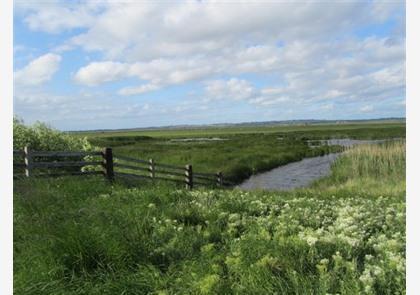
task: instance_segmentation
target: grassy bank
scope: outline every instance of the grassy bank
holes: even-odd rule
[[[389,190],[383,184],[398,175],[398,180],[404,181],[405,157],[403,143],[373,148],[360,148],[349,152],[335,166],[331,177],[320,182],[313,188],[285,193],[251,192],[220,190],[183,191],[170,186],[139,187],[129,188],[117,183],[111,186],[100,178],[19,181],[15,183],[14,224],[14,281],[16,294],[327,294],[405,294],[405,205],[404,190]],[[350,185],[366,179],[377,186],[374,190]]]

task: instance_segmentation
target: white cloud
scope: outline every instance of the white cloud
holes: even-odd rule
[[[332,111],[334,109],[334,105],[332,104],[324,104],[326,105],[321,105],[319,108],[320,110],[325,111]]]
[[[123,95],[131,95],[140,94],[148,92],[153,91],[160,89],[160,86],[155,84],[147,84],[136,87],[125,87],[118,91],[118,94]]]
[[[369,113],[373,111],[373,106],[369,105],[364,105],[366,106],[362,106],[360,109],[360,112],[367,113]]]
[[[327,99],[336,98],[341,96],[345,94],[345,92],[339,90],[333,89],[332,90],[328,90],[325,94],[324,97]]]
[[[202,102],[202,93],[215,104],[222,104],[229,100],[229,104],[246,105],[251,104],[250,109],[283,109],[299,114],[299,109],[304,107],[326,111],[352,103],[354,112],[373,105],[376,112],[381,101],[392,99],[399,101],[404,98],[405,78],[405,68],[404,1],[362,1],[266,1],[262,2],[210,0],[206,1],[165,2],[155,1],[89,1],[65,2],[58,0],[44,0],[43,4],[18,0],[16,5],[24,21],[32,30],[54,33],[66,32],[65,41],[47,46],[63,51],[80,48],[89,53],[88,63],[78,69],[72,79],[80,85],[95,86],[118,81],[131,80],[116,92],[120,95],[137,95],[159,90],[169,86],[198,81],[202,89],[193,88],[193,94],[189,98]],[[49,80],[58,68],[59,59],[55,66],[36,66],[41,62],[35,62],[16,72],[16,83],[38,85]],[[360,37],[365,34],[364,27],[371,25],[378,26],[391,19],[397,23],[396,28],[385,37],[372,36]],[[168,108],[168,112],[187,110],[186,104]],[[399,10],[403,11],[397,18],[394,13]],[[139,106],[135,112],[140,112],[143,106]],[[86,90],[97,91],[100,87]],[[121,114],[125,113],[123,108],[119,108]]]
[[[234,76],[246,73],[271,73],[277,75],[277,84],[261,90],[267,105],[270,94],[278,103],[288,98],[317,99],[330,99],[354,96],[363,89],[371,90],[376,87],[377,91],[401,88],[405,85],[404,65],[405,51],[403,39],[390,44],[387,38],[368,38],[362,41],[350,40],[345,42],[335,41],[316,43],[309,41],[292,42],[279,47],[268,45],[261,45],[251,46],[235,51],[227,51],[217,55],[192,56],[188,58],[160,58],[145,62],[126,63],[116,62],[94,62],[80,69],[75,77],[78,82],[88,85],[97,85],[101,83],[135,77],[141,81],[140,86],[129,87],[120,90],[119,94],[128,95],[138,94],[155,90],[170,85],[184,83],[195,80],[210,79],[219,75],[229,75]]]
[[[75,74],[74,78],[76,82],[87,85],[92,86],[98,85],[107,82],[116,81],[125,78],[129,76],[129,65],[123,63],[115,62],[109,62],[95,62],[91,63],[87,66],[83,67]]]
[[[75,2],[67,1],[65,3],[54,0],[44,0],[40,3],[39,1],[23,1],[17,0],[15,3],[15,8],[18,14],[25,14],[24,21],[32,31],[42,31],[50,33],[59,33],[63,31],[78,28],[84,28],[94,24],[95,16],[105,7],[105,2],[101,3],[101,1],[79,1]]]
[[[260,106],[264,107],[266,106],[281,105],[285,103],[290,101],[290,98],[286,96],[278,96],[274,97],[264,96],[260,96],[250,100],[250,103]]]
[[[29,86],[34,86],[42,84],[50,80],[55,73],[58,69],[61,61],[61,56],[55,54],[49,53],[39,57],[32,61],[22,69],[18,70],[14,73],[14,80],[16,85]]]
[[[76,35],[64,48],[70,44],[80,46],[87,50],[99,51],[104,53],[107,60],[124,60],[130,62],[160,58],[191,56],[197,54],[219,54],[227,49],[239,49],[254,44],[265,44],[274,45],[280,41],[284,43],[306,40],[318,41],[346,34],[350,31],[368,24],[382,22],[388,19],[392,13],[404,6],[402,1],[385,2],[381,1],[335,1],[324,2],[314,1],[303,2],[285,1],[271,1],[262,3],[245,1],[222,1],[218,0],[173,2],[147,1],[79,1],[75,2],[51,0],[40,3],[36,1],[30,2],[17,0],[16,4],[17,10],[31,29],[53,33],[79,28],[86,28],[86,31]],[[294,50],[293,54],[299,54],[299,50]]]
[[[405,57],[404,38],[380,38],[370,37],[360,40],[353,37],[349,32],[366,24],[381,22],[402,4],[397,2],[387,3],[374,1],[370,4],[360,1],[322,3],[318,2],[297,3],[285,2],[252,3],[248,2],[198,1],[177,2],[163,5],[159,2],[112,2],[96,4],[103,8],[87,27],[87,31],[74,37],[66,46],[80,46],[88,51],[98,51],[103,53],[105,60],[91,63],[79,69],[74,78],[78,83],[92,86],[134,77],[139,79],[139,85],[122,88],[117,92],[122,95],[134,95],[156,90],[167,86],[196,80],[216,78],[220,75],[236,76],[245,73],[278,73],[278,81],[282,86],[275,85],[262,90],[263,98],[255,100],[270,104],[269,100],[280,102],[290,98],[309,99],[333,99],[347,96],[359,88],[373,88],[367,83],[385,84],[390,81],[400,88],[402,72],[388,70],[400,64]],[[96,11],[82,6],[79,10]],[[377,73],[374,78],[373,72],[384,71]]]
[[[206,88],[206,92],[208,99],[212,100],[217,99],[224,99],[243,100],[248,99],[252,97],[256,94],[256,91],[252,85],[247,81],[234,78],[232,78],[226,81],[224,80],[216,80],[208,82]]]

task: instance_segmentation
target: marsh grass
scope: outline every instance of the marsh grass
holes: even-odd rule
[[[400,141],[398,142],[391,142],[380,145],[365,145],[357,146],[347,151],[344,155],[334,167],[333,169],[335,174],[345,178],[363,178],[367,177],[377,179],[381,178],[401,180],[401,179],[405,179],[405,172],[406,164],[405,151],[406,147],[405,142]],[[344,163],[340,163],[341,160]]]
[[[254,174],[272,169],[282,165],[308,157],[322,155],[340,150],[339,146],[321,146],[314,149],[309,148],[305,140],[292,136],[279,140],[277,135],[252,134],[254,135],[231,135],[226,141],[206,142],[177,142],[168,144],[169,139],[162,138],[154,139],[139,137],[128,137],[116,140],[112,137],[92,140],[97,146],[112,146],[115,156],[122,155],[143,159],[153,158],[157,162],[175,165],[182,167],[187,164],[193,164],[193,171],[212,173],[222,171],[226,179],[234,183],[239,183]]]
[[[405,194],[406,164],[406,142],[402,140],[400,141],[391,141],[380,144],[356,146],[344,152],[336,161],[332,167],[331,175],[323,179],[316,181],[312,186],[318,189],[325,189],[346,188],[350,190],[364,191],[376,191],[391,194]]]
[[[103,147],[108,146],[114,148],[114,154],[146,159],[152,158],[158,162],[182,166],[189,164],[193,164],[193,170],[211,173],[222,171],[227,179],[235,183],[239,183],[254,174],[270,170],[284,164],[300,160],[306,157],[318,156],[342,150],[337,146],[321,146],[314,148],[310,148],[306,141],[332,138],[349,138],[368,139],[405,137],[405,124],[386,123],[382,124],[339,124],[331,125],[287,126],[232,128],[195,129],[142,131],[114,132],[97,132],[85,133],[92,144]],[[172,142],[172,138],[183,138],[205,137],[217,137],[223,139],[222,141],[206,141]]]

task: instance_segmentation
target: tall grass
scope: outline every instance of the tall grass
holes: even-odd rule
[[[344,155],[336,162],[333,168],[333,173],[339,177],[344,178],[366,178],[385,179],[405,179],[406,157],[405,151],[406,147],[405,141],[399,141],[395,142],[390,142],[379,145],[360,145],[346,151]]]
[[[391,142],[380,145],[364,145],[358,146],[347,151],[341,159],[340,158],[334,167],[334,172],[344,177],[360,177],[382,178],[405,179],[405,141],[401,141],[397,142]]]
[[[376,145],[362,145],[353,147],[345,151],[336,161],[332,166],[331,173],[328,177],[314,182],[312,187],[321,190],[346,189],[352,192],[368,191],[372,192],[376,191],[379,194],[389,194],[403,196],[405,192],[406,166],[406,155],[405,151],[406,145],[405,141],[392,141]]]

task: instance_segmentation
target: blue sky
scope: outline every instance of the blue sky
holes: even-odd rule
[[[186,1],[182,2],[154,1],[55,1],[19,1],[15,2],[14,31],[14,113],[28,123],[40,120],[62,130],[75,130],[113,128],[127,128],[168,125],[301,119],[355,119],[405,116],[405,3],[401,1],[270,1]]]

